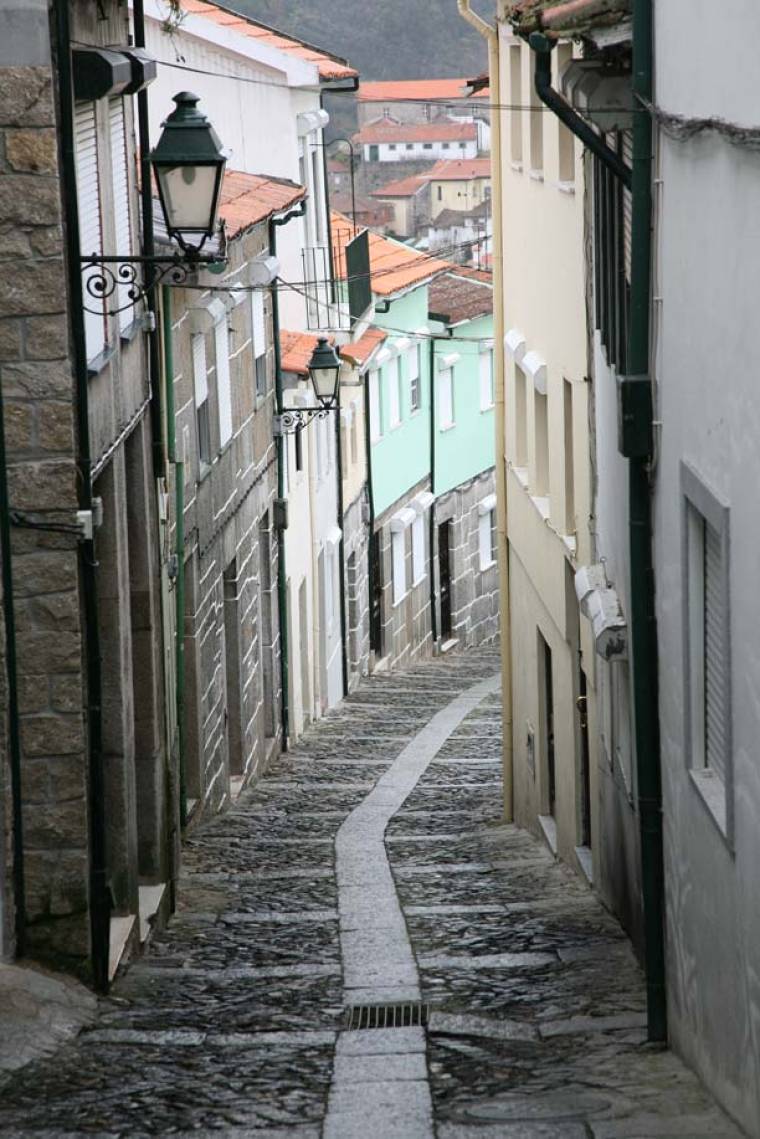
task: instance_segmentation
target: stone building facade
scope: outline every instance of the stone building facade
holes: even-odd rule
[[[395,502],[386,512],[376,519],[375,533],[379,554],[376,565],[379,572],[376,587],[380,595],[381,637],[382,651],[379,657],[387,662],[388,667],[400,667],[434,653],[430,577],[432,565],[429,537],[428,512],[432,504],[432,496],[429,491],[429,477],[426,477]]]
[[[448,522],[450,529],[451,634],[461,647],[473,647],[495,638],[499,631],[498,571],[491,540],[495,524],[495,484],[493,468],[437,498],[435,506],[435,523],[437,534]],[[437,558],[436,565],[438,577],[437,593],[440,597],[440,562]]]

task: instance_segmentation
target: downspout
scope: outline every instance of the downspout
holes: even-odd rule
[[[372,637],[373,610],[375,591],[375,571],[373,553],[375,514],[374,492],[372,474],[370,405],[369,390],[369,371],[364,374],[363,390],[364,434],[368,511],[368,524],[369,540],[367,549],[368,563],[368,610],[370,626],[370,642]]]
[[[151,286],[146,293],[147,308],[151,318],[151,326],[148,336],[150,391],[150,413],[154,478],[158,479],[165,474],[165,463],[162,430],[161,389],[160,376],[160,355],[157,326],[158,314],[156,286]],[[150,152],[148,90],[143,87],[136,95],[139,144],[141,212],[143,242],[142,254],[147,257],[155,256],[155,250]],[[144,7],[144,0],[133,0],[133,22],[136,47],[142,48],[146,47]]]
[[[624,417],[632,419],[634,445],[623,449],[629,460],[629,515],[631,563],[631,629],[634,668],[633,685],[644,924],[647,997],[648,1036],[651,1041],[667,1040],[667,997],[665,983],[665,918],[658,664],[654,569],[651,464],[653,453],[653,400],[650,351],[652,204],[652,122],[648,109],[652,96],[652,0],[633,0],[633,85],[634,105],[632,199],[631,307],[627,365],[620,392]]]
[[[495,454],[495,485],[497,502],[498,562],[500,603],[500,642],[502,683],[504,819],[512,822],[514,813],[513,772],[513,732],[512,661],[505,434],[504,313],[503,222],[503,207],[501,187],[502,159],[502,139],[501,112],[497,109],[491,114],[492,194],[493,211],[492,257],[494,300],[494,342],[497,349],[494,354]],[[500,63],[498,29],[492,26],[471,10],[471,0],[457,0],[459,15],[487,40],[489,59],[489,78],[492,105],[498,109],[500,99]]]
[[[429,435],[430,461],[430,486],[431,494],[435,495],[435,374],[434,366],[435,362],[435,338],[431,337],[429,344]],[[438,640],[437,597],[435,574],[435,496],[429,512],[430,582],[431,628],[434,653]]]
[[[16,640],[12,562],[12,552],[7,475],[3,399],[0,392],[0,555],[2,562],[3,611],[5,631],[8,696],[8,735],[10,767],[13,864],[15,955],[22,957],[25,951],[26,915],[22,800],[21,785],[21,758]],[[0,930],[0,946],[2,943],[2,930]]]
[[[343,459],[341,441],[341,420],[340,383],[338,383],[338,400],[335,412],[335,425],[337,472],[337,520],[340,531],[339,547],[340,607],[343,696],[347,696],[349,692],[346,608],[345,552],[344,531],[344,501],[343,478]]]
[[[667,1040],[667,1000],[665,979],[664,880],[657,639],[653,553],[653,533],[650,467],[653,451],[653,405],[650,346],[652,189],[652,122],[647,108],[652,96],[652,0],[633,0],[633,93],[635,106],[633,132],[633,170],[629,170],[555,91],[549,97],[552,42],[538,32],[530,36],[530,45],[536,52],[536,92],[583,144],[587,145],[632,192],[632,239],[630,325],[625,375],[620,378],[621,439],[619,449],[629,460],[629,524],[632,662],[638,806],[641,849],[642,896],[644,915],[644,960],[646,977],[648,1034],[649,1041]]]
[[[80,541],[81,582],[84,608],[84,629],[87,684],[88,768],[90,836],[90,922],[91,954],[94,985],[100,991],[108,991],[111,896],[107,880],[104,778],[102,746],[102,679],[97,597],[96,553],[94,540]],[[72,83],[68,3],[55,4],[55,30],[60,99],[61,174],[66,208],[64,225],[72,344],[76,387],[77,457],[80,508],[91,512],[93,506],[89,428],[88,374],[84,325],[74,139]]]
[[[184,487],[184,461],[177,461],[175,412],[173,387],[174,381],[174,366],[171,289],[163,284],[161,291],[161,304],[163,324],[164,371],[166,387],[165,403],[167,422],[167,461],[174,467],[175,495],[175,555],[177,559],[175,585],[175,693],[177,724],[178,769],[179,777],[179,811],[180,825],[183,830],[187,823],[187,800],[185,718],[185,662],[184,639],[185,585]]]
[[[287,752],[290,733],[289,722],[289,650],[286,567],[284,532],[283,525],[279,530],[277,579],[278,615],[280,630],[281,713],[282,751]],[[271,285],[272,318],[275,368],[275,408],[278,415],[283,413],[284,407],[281,361],[279,302],[276,281]],[[271,256],[276,258],[277,244],[277,228],[286,225],[292,218],[304,216],[306,208],[305,197],[300,205],[283,216],[269,220],[269,247]],[[279,435],[275,438],[277,461],[277,494],[280,501],[284,499],[285,481],[283,436]]]

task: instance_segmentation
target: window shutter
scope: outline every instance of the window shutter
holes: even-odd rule
[[[706,765],[724,781],[726,776],[726,755],[728,740],[727,726],[728,712],[727,706],[728,690],[727,679],[728,659],[724,596],[724,578],[721,534],[706,521],[704,527],[704,650],[705,664],[704,671],[705,757]]]
[[[369,398],[370,426],[371,440],[375,441],[380,439],[382,435],[382,428],[381,409],[379,385],[379,376],[377,371],[372,371],[369,377]]]
[[[439,418],[439,427],[444,428],[452,425],[453,421],[452,376],[452,368],[444,368],[438,374],[438,396]]]
[[[80,102],[75,105],[75,155],[81,255],[86,256],[91,254],[102,255],[102,241],[96,129],[95,104],[91,102]],[[87,360],[91,361],[103,351],[105,344],[105,302],[92,296],[86,290],[86,281],[93,270],[84,270],[83,275],[84,318]]]
[[[418,380],[419,376],[419,346],[415,345],[407,350],[407,360],[408,374],[410,381]]]
[[[224,446],[232,436],[232,401],[229,356],[229,334],[226,316],[214,326],[216,366],[217,392],[220,445]]]
[[[260,358],[266,351],[265,317],[264,312],[264,294],[257,289],[251,293],[252,313],[252,330],[254,358]]]
[[[493,405],[493,353],[491,349],[480,353],[479,361],[480,369],[480,404],[481,410],[490,409]]]
[[[625,273],[626,279],[630,284],[631,278],[632,223],[632,197],[629,189],[623,188],[622,196],[623,200],[623,236]],[[633,130],[626,130],[621,133],[622,143],[622,154],[623,160],[628,167],[632,169],[633,157]]]
[[[397,531],[392,533],[392,560],[393,582],[393,595],[394,603],[400,602],[406,592],[405,540],[404,531]]]
[[[401,417],[400,408],[399,377],[399,361],[396,356],[388,365],[387,371],[389,398],[389,421],[391,427],[397,426],[400,422]]]
[[[193,372],[195,402],[196,408],[203,404],[208,399],[207,368],[205,338],[204,334],[197,334],[192,337],[192,350]]]
[[[479,516],[478,523],[479,549],[479,562],[480,570],[486,569],[491,563],[491,512],[487,512]]]
[[[120,98],[114,98],[109,101],[109,118],[111,149],[111,169],[114,204],[115,234],[115,255],[131,255],[132,251],[129,199],[129,187],[124,108],[124,101]],[[130,304],[127,285],[120,285],[117,291],[119,311],[118,316],[120,329],[124,330],[132,322],[134,310]]]
[[[425,548],[424,521],[423,516],[417,516],[412,524],[412,559],[413,581],[415,584],[421,581],[425,576]]]

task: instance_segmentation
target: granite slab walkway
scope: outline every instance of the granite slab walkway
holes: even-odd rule
[[[308,1139],[624,1139],[685,1136],[733,1139],[740,1134],[672,1052],[653,1051],[645,1044],[643,979],[625,936],[582,881],[556,862],[539,840],[501,822],[500,703],[495,681],[499,652],[491,646],[374,677],[308,732],[227,814],[198,828],[186,844],[178,912],[146,956],[132,963],[100,1005],[94,1022],[56,1052],[0,1077],[0,1135],[48,1137],[190,1135]],[[426,1026],[348,1030],[347,1009],[404,999],[430,1007]]]

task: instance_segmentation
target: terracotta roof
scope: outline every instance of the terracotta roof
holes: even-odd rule
[[[429,223],[433,229],[441,229],[464,224],[469,219],[488,218],[491,212],[491,203],[487,199],[471,209],[467,210],[443,209]]]
[[[490,158],[482,158],[478,159],[441,159],[423,176],[430,181],[461,180],[460,181],[491,177],[491,163]]]
[[[443,99],[461,99],[466,97],[465,89],[469,80],[462,78],[362,82],[356,99],[361,102],[391,102],[418,101],[422,102]]]
[[[461,141],[477,139],[477,126],[473,123],[458,123],[447,120],[425,124],[405,123],[396,123],[388,119],[383,119],[366,126],[354,136],[353,141],[361,143],[448,141],[452,140]]]
[[[383,225],[392,218],[392,209],[390,205],[379,202],[369,200],[357,194],[355,201],[357,221],[363,226]],[[353,202],[350,191],[337,191],[333,190],[330,194],[330,204],[337,211],[346,215],[352,215]]]
[[[179,0],[181,7],[185,12],[206,18],[217,24],[227,27],[242,35],[255,39],[268,46],[296,57],[304,61],[316,64],[322,81],[353,78],[358,77],[358,72],[343,59],[314,47],[247,17],[205,0]]]
[[[288,180],[231,171],[226,171],[223,183],[219,213],[226,223],[228,238],[234,238],[246,229],[297,203],[305,197],[306,189]]]
[[[369,231],[369,249],[372,293],[387,297],[421,283],[441,272],[451,268],[450,263],[421,254],[405,245]],[[336,251],[335,264],[339,266],[338,275],[339,279],[346,263],[345,246],[353,237],[352,222],[343,215],[331,210],[331,222],[333,241]]]
[[[486,72],[476,77],[467,80],[467,92],[469,98],[486,95],[490,95],[489,74]]]
[[[384,186],[370,192],[371,196],[382,198],[401,198],[413,196],[429,184],[426,177],[416,175],[388,183]]]
[[[428,295],[428,307],[430,319],[439,319],[446,324],[454,324],[490,315],[493,310],[493,290],[488,284],[464,271],[453,271],[439,276],[430,283]]]
[[[617,24],[631,14],[632,0],[521,0],[512,7],[510,19],[518,34],[525,36],[535,31],[541,31],[553,38],[581,35],[592,30]]]
[[[309,374],[308,366],[318,340],[318,334],[298,331],[280,330],[281,366],[283,371],[297,374],[307,378]],[[330,343],[334,343],[334,336],[328,336]]]
[[[370,328],[356,341],[341,346],[340,351],[341,358],[348,359],[360,367],[364,365],[379,346],[387,337],[387,333],[380,329]]]

